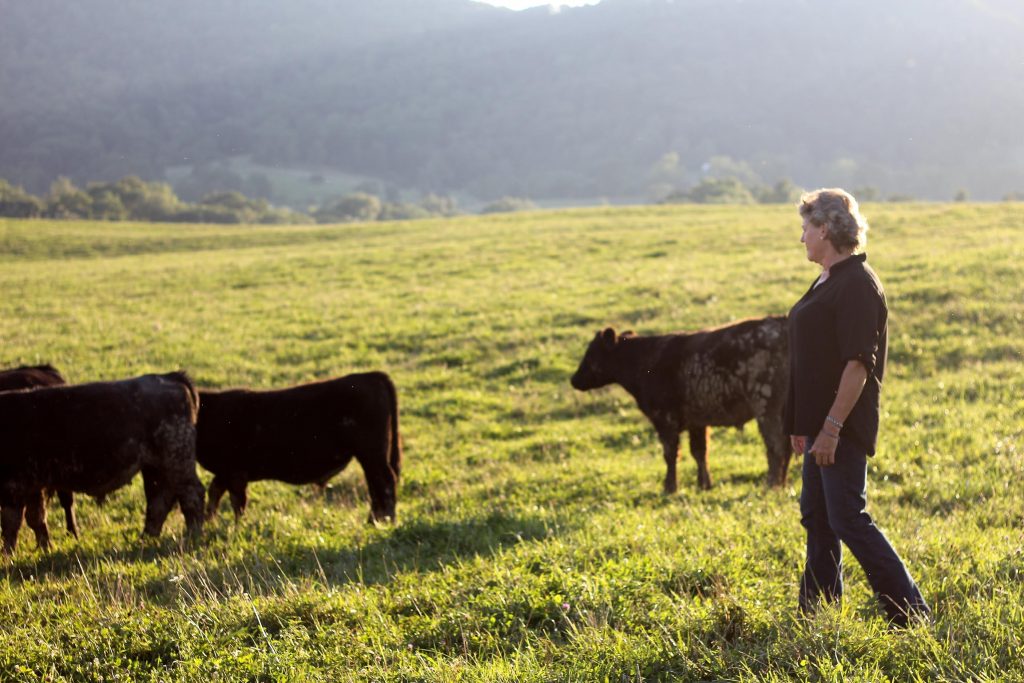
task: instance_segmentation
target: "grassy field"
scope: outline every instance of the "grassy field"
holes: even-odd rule
[[[767,464],[756,428],[714,430],[710,460],[714,490],[698,493],[694,463],[683,451],[678,495],[660,494],[664,465],[653,432],[622,389],[576,394],[567,381],[594,332],[607,324],[645,334],[690,329],[787,310],[817,274],[799,245],[800,221],[793,208],[656,207],[583,210],[347,226],[237,227],[0,221],[0,365],[52,362],[74,383],[186,368],[202,387],[277,387],[360,370],[385,369],[399,386],[406,454],[396,526],[368,527],[365,485],[355,464],[326,493],[269,483],[251,485],[248,517],[236,525],[226,508],[194,547],[184,543],[181,515],[174,512],[160,540],[141,540],[143,497],[138,479],[100,506],[83,496],[79,504],[80,542],[65,534],[56,500],[49,511],[55,549],[43,555],[24,528],[15,555],[0,566],[0,680],[563,681],[718,680],[900,681],[1024,680],[1024,206],[868,205],[870,261],[887,286],[891,311],[890,354],[879,455],[870,462],[870,509],[902,555],[936,612],[935,625],[889,633],[852,557],[846,602],[807,621],[794,614],[804,541],[798,513],[799,469],[793,465],[790,487],[771,491],[762,484]]]

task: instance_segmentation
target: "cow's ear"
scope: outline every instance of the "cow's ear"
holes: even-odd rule
[[[601,334],[602,340],[606,345],[611,346],[615,344],[617,340],[615,330],[610,327],[604,330]]]
[[[631,330],[626,331],[622,332],[619,338],[633,337],[636,334]]]

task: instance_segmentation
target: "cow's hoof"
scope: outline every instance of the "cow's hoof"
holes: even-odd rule
[[[394,515],[375,515],[371,512],[367,518],[367,524],[374,526],[393,525],[396,521]]]

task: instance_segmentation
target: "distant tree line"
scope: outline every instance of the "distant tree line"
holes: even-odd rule
[[[38,197],[0,178],[0,217],[25,218],[82,219],[94,220],[239,224],[289,224],[400,220],[453,216],[462,213],[453,197],[428,193],[417,203],[397,201],[389,202],[367,192],[352,192],[305,213],[273,206],[264,198],[250,198],[236,190],[207,193],[194,203],[182,201],[168,183],[144,181],[134,176],[127,176],[115,182],[90,182],[82,189],[63,176],[54,182],[45,196]],[[482,208],[481,213],[509,212],[537,208],[529,199],[504,197]]]
[[[803,190],[787,179],[780,180],[771,187],[756,185],[751,187],[735,177],[726,177],[722,178],[703,178],[695,185],[687,189],[675,190],[663,198],[662,203],[736,204],[754,204],[793,203],[798,201]]]
[[[121,221],[126,220],[164,222],[255,223],[271,224],[312,222],[310,216],[286,209],[271,206],[265,199],[251,199],[236,191],[216,192],[205,195],[196,203],[188,203],[179,198],[169,184],[161,182],[146,182],[134,176],[127,176],[115,182],[92,182],[81,188],[65,177],[53,182],[46,196],[38,197],[0,178],[0,216],[25,218],[83,219]]]
[[[770,186],[730,176],[723,177],[705,177],[689,188],[673,190],[661,199],[659,203],[736,204],[785,204],[797,202],[804,190],[788,179],[783,179]],[[918,200],[914,196],[903,193],[884,195],[879,189],[872,186],[864,186],[851,189],[852,194],[861,202],[908,202]],[[1005,195],[1003,201],[1024,201],[1024,193],[1013,192]],[[966,190],[960,189],[953,195],[953,201],[964,202],[969,198]]]

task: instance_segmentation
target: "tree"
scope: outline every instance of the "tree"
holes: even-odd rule
[[[19,186],[12,186],[5,179],[0,179],[0,216],[18,218],[34,218],[42,215],[45,207],[43,202],[38,198],[26,192]]]
[[[433,193],[429,193],[422,198],[419,205],[428,213],[432,215],[447,216],[457,215],[459,213],[456,200],[452,197],[447,195],[438,195]]]
[[[315,211],[315,217],[318,223],[369,221],[377,220],[382,211],[382,205],[380,199],[375,196],[365,193],[356,192],[347,195]]]
[[[110,187],[120,198],[132,219],[139,220],[161,221],[170,219],[181,207],[182,203],[169,184],[160,182],[152,182],[148,183],[135,176],[125,176]]]
[[[199,204],[205,206],[220,207],[239,212],[249,212],[258,213],[266,210],[270,207],[265,200],[259,199],[250,199],[238,191],[224,191],[211,193],[206,195],[200,200]]]
[[[744,186],[751,187],[758,185],[763,182],[760,176],[753,168],[749,162],[741,160],[736,160],[724,155],[712,156],[701,168],[707,178],[718,180],[735,180]]]
[[[704,204],[754,204],[756,200],[748,188],[736,178],[724,178],[720,179],[704,178],[694,187],[687,191],[678,191],[674,192],[664,199],[662,203],[673,203],[688,202]]]
[[[480,214],[502,213],[535,210],[538,208],[536,204],[528,198],[514,197],[503,197],[481,208]]]
[[[118,194],[106,184],[95,184],[88,187],[87,191],[92,199],[90,218],[101,220],[111,220],[118,221],[127,219],[130,214]]]
[[[252,199],[236,191],[210,193],[203,197],[196,209],[204,222],[252,223],[267,223],[298,222],[286,220],[292,213],[272,209],[266,199]]]
[[[757,194],[757,199],[762,203],[790,204],[798,201],[803,192],[802,188],[800,188],[787,178],[779,180],[772,188],[762,188]]]
[[[428,218],[435,215],[418,205],[406,203],[390,203],[384,203],[379,219],[383,221],[398,220],[411,220]]]
[[[92,199],[87,193],[75,186],[71,180],[62,176],[52,183],[46,201],[45,216],[52,218],[88,218],[90,214]]]

